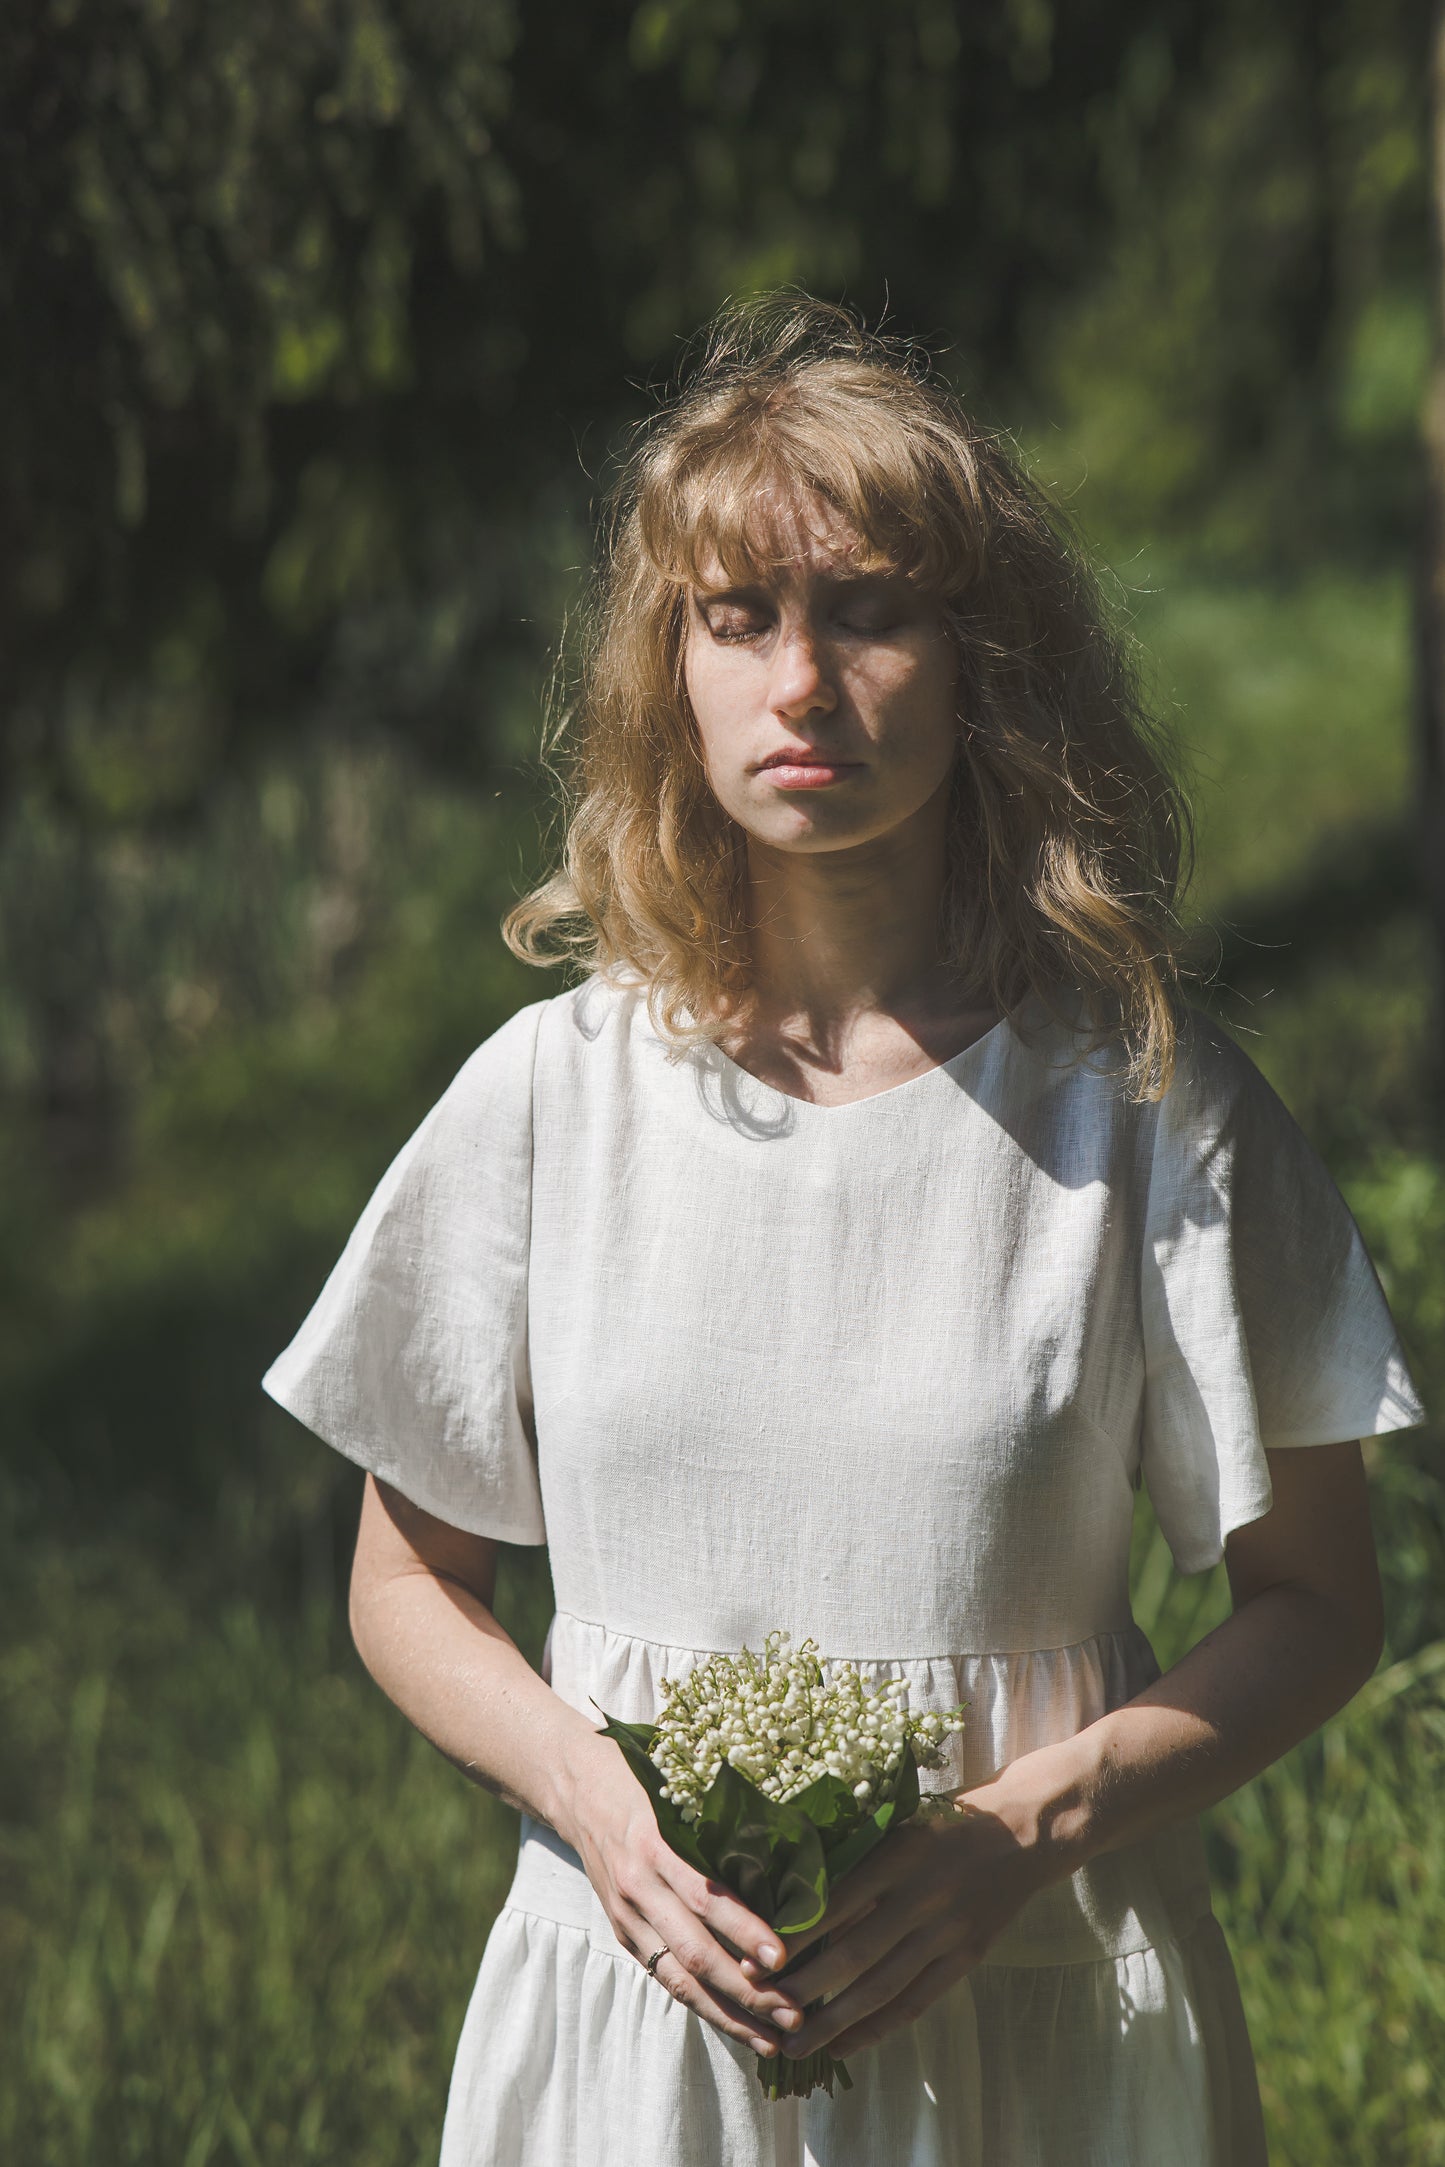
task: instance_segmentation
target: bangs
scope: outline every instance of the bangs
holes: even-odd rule
[[[816,366],[806,381],[727,399],[721,412],[695,416],[656,448],[635,500],[640,546],[655,570],[673,585],[703,586],[719,569],[729,585],[752,583],[795,561],[808,537],[837,547],[857,572],[899,574],[932,599],[952,600],[972,582],[982,564],[982,523],[971,474],[939,444],[918,387],[865,381],[872,372],[847,370],[854,381],[818,381],[832,373]]]

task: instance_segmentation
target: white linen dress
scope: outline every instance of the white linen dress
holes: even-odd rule
[[[1131,1105],[1108,1058],[1085,1061],[1065,1024],[1005,1021],[940,1068],[851,1105],[819,1106],[776,1092],[712,1048],[670,1061],[638,991],[596,980],[520,1011],[475,1051],[382,1177],[311,1311],[263,1379],[266,1392],[332,1445],[456,1527],[517,1544],[548,1543],[557,1605],[544,1664],[553,1688],[578,1709],[646,1720],[663,1677],[782,1628],[908,1681],[915,1710],[968,1703],[966,1728],[931,1788],[974,1783],[1020,1754],[1071,1735],[1159,1675],[1128,1601],[1133,1490],[1142,1476],[1181,1571],[1198,1572],[1272,1502],[1265,1451],[1385,1432],[1424,1418],[1385,1301],[1353,1220],[1321,1162],[1253,1064],[1203,1016],[1191,1016],[1179,1077],[1160,1105]],[[1249,2167],[1266,2157],[1252,2055],[1228,1948],[1212,1914],[1198,1822],[1192,1820],[1092,1864],[1031,1900],[978,1966],[916,2023],[852,2059],[852,2092],[770,2105],[752,2056],[688,2014],[618,1943],[575,1855],[550,1831],[524,1820],[516,1880],[488,1941],[459,2042],[441,2142],[442,2167]]]

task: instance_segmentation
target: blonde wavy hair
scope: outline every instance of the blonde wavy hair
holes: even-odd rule
[[[745,833],[721,808],[708,782],[682,672],[688,597],[710,567],[735,584],[758,578],[774,542],[765,508],[823,500],[855,533],[859,568],[899,572],[936,606],[959,652],[960,722],[939,946],[970,992],[1008,1015],[1032,992],[1055,1014],[1084,1015],[1092,1047],[1122,1037],[1132,1097],[1160,1098],[1174,1073],[1180,977],[1176,899],[1192,840],[1188,809],[1140,693],[1133,644],[1109,607],[1069,519],[1003,444],[969,415],[918,348],[869,330],[848,310],[786,294],[728,307],[707,330],[679,388],[641,428],[612,488],[577,653],[543,745],[560,790],[563,836],[555,872],[509,911],[502,928],[510,949],[531,963],[575,962],[613,982],[645,983],[653,1028],[677,1050],[717,1033],[746,1008],[751,988]]]

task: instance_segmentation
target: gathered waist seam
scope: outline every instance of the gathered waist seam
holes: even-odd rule
[[[1147,1636],[1136,1620],[1131,1619],[1126,1625],[1098,1630],[1068,1643],[1035,1648],[876,1653],[859,1654],[846,1650],[826,1650],[825,1659],[830,1662],[855,1662],[861,1664],[910,1663],[957,1663],[977,1661],[1006,1660],[1069,1654],[1106,1640],[1135,1640],[1148,1645]],[[738,1649],[654,1638],[559,1608],[554,1614],[553,1625],[563,1620],[635,1645],[703,1657],[736,1654]]]
[[[1162,1948],[1182,1947],[1207,1919],[1213,1922],[1213,1912],[1202,1912],[1177,1934],[1132,1946],[1123,1952],[1028,1963],[992,1959],[987,1953],[969,1973],[989,1971],[1009,1972],[1021,1970],[1083,1970],[1105,1965],[1116,1966],[1132,1955],[1150,1954]],[[546,1911],[509,1896],[500,1915],[529,1919],[563,1933],[579,1934],[588,1941],[592,1954],[639,1969],[638,1960],[614,1938],[608,1947],[592,1927],[557,1918]]]
[[[1177,1902],[1169,1902],[1160,1888],[1149,1892],[1141,1885],[1132,1893],[1145,1904],[1142,1915],[1121,1888],[1114,1891],[1117,1907],[1112,1921],[1092,1917],[1065,1894],[1069,1884],[1057,1884],[1029,1901],[994,1943],[982,1965],[1000,1969],[1053,1969],[1118,1960],[1160,1946],[1179,1946],[1204,1917],[1212,1916],[1206,1877]],[[603,1953],[623,1953],[578,1855],[551,1828],[524,1815],[516,1872],[503,1908],[505,1913],[530,1917],[583,1932]],[[1117,1872],[1125,1854],[1111,1854]]]

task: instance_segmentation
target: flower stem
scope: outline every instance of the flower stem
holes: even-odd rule
[[[822,2048],[809,2055],[796,2058],[781,2054],[770,2061],[758,2061],[759,2074],[766,2096],[771,2100],[794,2097],[804,2098],[820,2087],[832,2095],[835,2085],[845,2091],[852,2088],[852,2080],[844,2062]],[[820,1954],[827,1948],[830,1938],[826,1933],[808,1950],[797,1952],[775,1976],[780,1981],[809,1956]],[[808,2005],[807,2014],[823,2006],[822,1999]]]
[[[773,2102],[787,2098],[805,2098],[818,2088],[832,2095],[836,2084],[842,2090],[852,2089],[852,2080],[845,2063],[821,2049],[805,2057],[796,2059],[782,2054],[771,2061],[758,2063],[759,2076],[766,2096]]]

